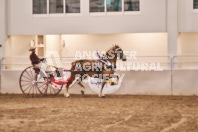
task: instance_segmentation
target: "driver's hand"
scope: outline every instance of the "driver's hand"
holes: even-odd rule
[[[45,59],[46,58],[42,58],[41,60],[40,58],[40,61],[44,61]]]

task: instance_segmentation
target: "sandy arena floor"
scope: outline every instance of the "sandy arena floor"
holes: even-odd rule
[[[85,95],[84,97],[80,95],[71,95],[71,98],[64,98],[62,94],[55,97],[31,98],[27,98],[22,95],[0,95],[0,131],[3,132],[9,131],[14,132],[26,132],[33,131],[38,132],[43,131],[47,131],[58,132],[56,131],[75,132],[77,131],[82,132],[131,132],[193,132],[198,132],[198,97],[194,96],[189,97],[169,96],[129,96],[107,95],[106,98],[98,98],[97,95]]]

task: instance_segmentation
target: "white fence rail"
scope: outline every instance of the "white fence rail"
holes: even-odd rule
[[[27,57],[6,57],[1,59],[1,69],[6,70],[6,69],[15,70],[22,70],[31,65],[30,59]],[[152,63],[159,63],[162,68],[165,69],[170,69],[171,67],[171,58],[168,56],[136,56],[137,59],[128,59],[127,62],[138,63],[147,63],[148,65]],[[46,58],[48,59],[46,60],[51,59],[53,65],[57,66],[57,62],[56,59],[59,59],[61,61],[62,67],[66,69],[70,69],[71,67],[71,63],[75,60],[77,60],[73,57],[61,57],[59,58]],[[125,63],[120,60],[117,61],[120,63]],[[131,68],[132,70],[134,69],[132,68]]]
[[[179,55],[177,56],[173,56],[172,59],[172,68],[175,69],[198,69],[198,55]]]
[[[171,80],[169,83],[171,87],[171,93],[172,95],[175,91],[173,90],[177,89],[176,87],[181,84],[189,83],[191,78],[197,75],[195,74],[190,74],[194,72],[193,71],[197,71],[198,73],[198,55],[180,55],[171,57],[167,56],[137,56],[136,55],[137,59],[130,59],[126,61],[135,63],[137,62],[142,63],[142,62],[150,64],[151,63],[160,63],[161,67],[165,70],[171,71],[167,73],[167,76]],[[22,70],[31,65],[31,63],[28,57],[14,57],[8,58],[10,57],[7,57],[0,59],[0,92],[1,90],[1,83],[2,79],[1,75],[2,71],[7,70]],[[71,61],[72,62],[76,59],[73,57],[61,57],[60,59],[62,64],[65,69],[70,69],[71,65]],[[189,71],[191,71],[187,76],[189,77],[187,78],[188,82],[185,82],[185,79],[182,78],[179,77],[184,74],[185,77],[185,73]],[[56,65],[55,60],[57,58],[53,58],[52,61],[54,64],[55,65]],[[194,84],[193,87],[195,89],[196,84]],[[122,61],[117,61],[120,62]],[[179,80],[177,79],[180,78]],[[182,80],[182,79],[183,79],[183,83]],[[170,78],[169,76],[170,74]]]
[[[173,93],[173,85],[174,71],[177,70],[198,70],[198,55],[175,55],[177,56],[173,56],[171,59],[171,93]]]
[[[4,70],[8,69],[13,70],[22,70],[29,66],[31,66],[31,62],[29,58],[27,57],[4,57],[6,58],[2,58],[1,61],[2,62],[1,65],[1,69]],[[60,59],[62,64],[64,68],[69,68],[72,66],[70,65],[73,60],[74,62],[74,57],[61,57]],[[57,64],[55,59],[58,59],[56,58],[50,58],[52,60],[53,65],[55,65],[56,67]],[[49,58],[45,58],[48,60]]]

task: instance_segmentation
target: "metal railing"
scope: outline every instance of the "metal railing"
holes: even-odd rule
[[[176,55],[178,56],[173,56],[172,59],[172,68],[175,69],[198,69],[198,55]]]
[[[173,56],[171,59],[171,95],[173,92],[173,78],[174,74],[173,71],[176,70],[193,70],[191,69],[196,70],[198,70],[198,55],[175,55],[177,56]]]
[[[170,69],[171,67],[171,57],[169,56],[135,56],[138,58],[137,61],[138,62],[144,62],[149,64],[154,63],[160,63],[160,65],[161,65],[163,69]],[[135,61],[133,60],[131,61],[136,62],[136,59]]]
[[[194,69],[198,70],[198,55],[178,55],[176,56],[171,57],[169,56],[137,56],[136,55],[137,59],[129,60],[127,61],[138,62],[155,63],[159,63],[165,65],[164,68],[170,70],[171,72],[170,78],[171,80],[171,95],[173,92],[173,72],[174,70],[183,69]],[[0,59],[0,93],[1,91],[1,76],[2,70],[9,69],[14,70],[18,69],[22,70],[31,65],[29,58],[25,57],[6,57]],[[71,65],[71,63],[76,59],[73,57],[60,57],[61,63],[62,63],[64,68],[69,69],[70,69]]]
[[[1,69],[4,70],[8,69],[13,70],[22,70],[29,66],[31,66],[31,63],[29,58],[25,57],[5,57],[1,59]],[[69,68],[72,66],[70,65],[73,60],[74,62],[74,57],[60,57],[61,62],[64,68],[65,67]],[[52,59],[52,64],[56,66],[57,64],[55,59],[57,58],[52,58],[51,61]],[[46,58],[47,60],[50,58]]]
[[[31,65],[29,58],[25,57],[6,57],[1,59],[2,64],[1,65],[1,69],[6,70],[4,69],[17,70],[22,70]],[[160,63],[163,69],[170,69],[171,67],[171,58],[168,56],[136,56],[137,59],[131,59],[127,60],[127,62],[140,63],[144,62],[145,63],[151,64],[152,63]],[[71,63],[76,60],[74,57],[60,57],[60,60],[63,68],[68,69],[72,68],[71,67]],[[53,57],[54,58],[50,58],[52,62],[53,65],[57,66],[57,63],[55,59],[58,59]],[[117,61],[123,63],[121,62],[123,61],[119,60]],[[49,59],[48,57],[47,60]]]

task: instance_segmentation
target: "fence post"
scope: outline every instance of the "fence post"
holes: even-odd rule
[[[174,55],[171,59],[171,95],[173,95],[173,63]]]
[[[177,56],[173,56],[171,59],[171,95],[173,95],[173,73],[175,66],[175,65],[174,61]]]

